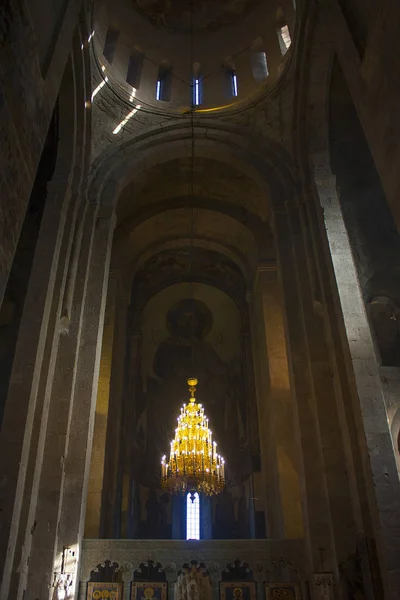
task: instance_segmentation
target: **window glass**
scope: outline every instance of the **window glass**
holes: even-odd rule
[[[194,493],[195,494],[189,493],[187,495],[186,528],[186,540],[200,540],[200,500],[198,492]]]

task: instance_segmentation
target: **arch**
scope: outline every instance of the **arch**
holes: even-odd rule
[[[140,170],[130,174],[131,181],[126,184],[118,198],[117,215],[119,220],[125,219],[140,209],[150,211],[153,204],[164,203],[171,198],[186,196],[192,204],[191,195],[199,199],[205,196],[224,205],[229,204],[247,212],[253,217],[266,222],[270,213],[269,188],[256,172],[249,169],[233,156],[222,157],[208,148],[196,146],[194,154],[194,165],[190,155],[183,156],[179,147],[175,147],[174,153],[169,147],[168,153],[155,150],[151,162],[147,161]],[[194,186],[189,195],[189,184]],[[135,198],[134,206],[131,198]]]
[[[255,240],[252,234],[243,224],[229,216],[215,211],[195,209],[194,213],[189,207],[161,212],[142,222],[125,237],[125,242],[122,246],[125,256],[130,255],[132,261],[144,248],[159,243],[164,239],[169,239],[188,238],[208,240],[212,241],[220,246],[229,248],[235,253],[245,258],[251,266],[255,264],[257,255]],[[192,218],[195,224],[191,233]]]
[[[231,202],[206,195],[195,195],[190,197],[183,195],[181,196],[172,196],[141,207],[136,208],[133,216],[124,218],[121,223],[117,226],[115,234],[116,238],[123,237],[144,221],[160,213],[170,210],[177,210],[190,207],[191,209],[212,210],[222,214],[228,215],[242,224],[250,231],[256,241],[257,247],[262,248],[271,240],[270,224],[265,222],[248,209],[243,205],[235,204]]]
[[[275,142],[249,138],[238,126],[217,126],[214,122],[202,121],[194,125],[195,154],[218,157],[220,161],[239,163],[269,191],[272,202],[276,207],[284,207],[285,202],[294,197],[294,177],[291,158],[284,148]],[[177,122],[164,127],[161,132],[159,128],[154,128],[121,145],[117,148],[108,149],[98,157],[94,163],[89,188],[89,194],[93,201],[115,206],[118,196],[139,170],[143,170],[158,161],[161,153],[168,156],[190,156],[191,147],[188,142],[192,136],[192,130],[189,123]],[[164,149],[168,144],[168,154]]]
[[[137,267],[133,276],[129,272],[126,288],[126,295],[131,294],[131,309],[134,316],[133,321],[137,321],[146,303],[154,296],[166,288],[179,283],[204,284],[218,289],[231,298],[236,305],[240,313],[243,313],[247,288],[249,283],[238,266],[232,259],[215,248],[177,244],[162,248],[157,252],[148,252],[145,259]]]
[[[234,252],[225,246],[222,246],[210,240],[192,240],[189,238],[181,237],[179,238],[169,239],[145,249],[134,264],[128,265],[126,272],[128,281],[132,281],[136,274],[150,258],[167,251],[185,248],[204,249],[210,250],[232,261],[238,268],[247,284],[250,285],[252,280],[251,275],[253,271],[243,255]]]

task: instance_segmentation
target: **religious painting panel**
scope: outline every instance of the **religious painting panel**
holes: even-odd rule
[[[293,583],[266,583],[266,600],[301,600],[300,585]]]
[[[93,582],[89,582],[87,592],[87,600],[123,600],[123,583]]]
[[[131,590],[131,600],[167,600],[167,583],[163,582],[133,582]]]
[[[220,582],[220,600],[256,600],[255,582],[239,582]]]

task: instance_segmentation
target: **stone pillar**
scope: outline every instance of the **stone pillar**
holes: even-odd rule
[[[210,574],[210,578],[212,587],[212,599],[215,600],[219,600],[220,596],[220,590],[221,574],[221,570],[219,570],[213,569]]]
[[[285,338],[281,289],[275,264],[259,266],[257,271],[256,292],[259,296],[262,315],[259,325],[264,326],[268,365],[269,379],[265,410],[268,442],[269,472],[275,475],[278,488],[275,492],[275,507],[269,507],[269,534],[273,537],[286,537],[291,538],[302,537],[303,533],[300,486],[298,473],[297,454],[291,405],[291,397],[287,353]],[[267,489],[275,483],[266,481]]]
[[[79,583],[78,600],[87,600],[87,590],[88,580],[86,579],[81,579],[80,578]]]
[[[138,94],[138,98],[142,101],[146,103],[153,103],[156,97],[156,87],[158,75],[158,69],[157,65],[153,61],[149,59],[144,56],[141,72],[140,79]]]
[[[177,571],[175,565],[174,566],[173,570],[169,569],[167,570],[166,575],[168,587],[168,600],[175,600],[175,587],[177,579]]]
[[[251,330],[249,318],[249,308],[247,302],[241,309],[241,320],[243,340],[244,368],[244,375],[246,384],[247,398],[247,407],[248,431],[246,432],[249,436],[249,443],[252,457],[259,457],[260,451],[257,406],[255,385]],[[249,295],[248,301],[251,299]]]
[[[237,79],[238,87],[238,99],[240,100],[244,99],[248,95],[249,91],[257,88],[253,73],[252,67],[251,56],[251,51],[240,53],[236,58],[234,62]],[[221,89],[223,89],[221,84]]]
[[[60,503],[55,569],[60,568],[57,562],[64,548],[69,548],[75,551],[78,559],[73,577],[76,584],[84,525],[92,443],[96,400],[106,299],[108,282],[111,249],[115,219],[112,209],[108,207],[100,210],[95,219],[93,239],[82,319],[80,340],[73,391],[72,408],[70,412],[68,450],[65,460],[63,493]]]
[[[94,434],[92,449],[85,524],[85,537],[92,538],[99,537],[101,529],[101,511],[105,461],[105,452],[110,390],[110,383],[112,367],[112,352],[115,329],[115,303],[116,281],[111,275],[108,288],[103,333],[100,367],[95,415]]]
[[[324,568],[337,573],[337,564],[333,540],[332,523],[318,421],[312,378],[312,366],[309,359],[306,328],[304,320],[296,252],[302,244],[299,216],[295,214],[290,215],[286,206],[279,205],[274,207],[274,224],[279,270],[282,286],[285,310],[285,330],[289,361],[296,439],[299,452],[299,463],[300,477],[303,483],[303,512],[306,548],[308,555],[309,574],[320,569],[320,548],[324,548],[325,557]]]
[[[312,380],[325,473],[329,502],[337,564],[347,561],[357,544],[357,535],[359,531],[359,516],[360,508],[358,495],[353,492],[354,472],[354,463],[347,450],[349,443],[349,433],[341,418],[342,404],[342,393],[332,337],[332,326],[327,317],[327,304],[325,292],[325,284],[327,277],[327,268],[321,259],[323,254],[318,248],[315,237],[318,237],[318,227],[304,204],[297,207],[291,205],[291,230],[298,232],[296,250],[300,289],[303,300],[303,312],[306,329],[308,352],[312,371]],[[337,328],[339,324],[333,323],[333,329]]]
[[[128,304],[127,299],[122,296],[118,279],[115,279],[113,283],[115,289],[113,294],[115,306],[114,331],[112,354],[110,384],[105,451],[103,486],[101,514],[101,535],[107,538],[119,538],[121,534],[122,468],[121,464],[124,451],[124,445],[127,441],[124,437],[124,378],[127,364],[126,355],[127,350]]]
[[[70,417],[72,393],[76,371],[76,360],[80,341],[83,305],[86,290],[88,263],[91,251],[92,235],[96,207],[92,205],[85,212],[84,243],[78,251],[79,265],[72,298],[69,326],[63,325],[62,333],[53,348],[54,366],[49,378],[47,393],[50,399],[40,477],[35,515],[35,529],[33,535],[29,535],[24,543],[27,550],[31,544],[28,575],[25,598],[45,597],[52,580],[54,569],[54,555],[57,536],[57,525],[59,516],[60,502],[63,490],[65,461],[68,451]]]
[[[273,437],[270,432],[271,424],[268,413],[268,398],[270,386],[268,367],[268,360],[265,327],[259,327],[264,320],[261,292],[259,288],[259,277],[256,276],[250,314],[251,318],[255,376],[260,438],[261,472],[262,487],[264,498],[264,505],[266,532],[267,538],[282,538],[283,524],[279,488],[279,482],[277,470],[277,462]]]
[[[135,496],[138,492],[138,484],[135,478],[136,474],[135,467],[135,448],[132,442],[133,435],[128,432],[134,432],[136,427],[137,407],[136,408],[138,386],[140,381],[140,361],[141,333],[133,332],[130,336],[129,347],[127,351],[129,356],[128,369],[124,380],[126,388],[124,395],[125,409],[125,435],[127,435],[126,446],[127,453],[125,459],[124,470],[125,476],[129,476],[130,482],[129,510],[126,537],[131,538],[137,536],[140,519],[140,515],[136,515],[137,505]]]
[[[125,581],[124,583],[123,600],[131,600],[131,581],[129,580],[130,581]]]
[[[319,197],[323,210],[323,216],[333,265],[350,356],[346,366],[351,383],[354,376],[355,388],[352,392],[347,410],[351,410],[355,423],[353,444],[358,445],[355,452],[361,452],[361,464],[367,487],[367,497],[385,589],[385,598],[396,598],[400,587],[400,571],[398,561],[400,550],[400,487],[387,418],[382,388],[372,338],[349,241],[336,191],[335,177],[325,174],[317,179]]]
[[[44,395],[39,390],[46,348],[46,340],[53,341],[53,333],[50,322],[54,328],[57,308],[62,292],[63,261],[59,264],[68,207],[71,196],[70,180],[53,180],[48,186],[48,194],[33,262],[30,279],[18,336],[2,427],[0,446],[0,472],[3,483],[1,521],[0,562],[2,570],[2,581],[0,591],[0,600],[6,600],[9,596],[12,575],[14,571],[13,586],[17,585],[19,578],[14,569],[14,560],[22,573],[22,579],[26,574],[27,557],[24,549],[25,528],[31,529],[34,525],[34,519],[28,524],[30,509],[30,494],[39,481],[34,481],[34,475],[41,466],[41,456],[43,449],[43,438],[42,415],[46,420],[47,410]],[[13,598],[17,598],[14,587]]]

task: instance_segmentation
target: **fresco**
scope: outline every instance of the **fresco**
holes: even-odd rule
[[[180,408],[188,399],[186,379],[190,376],[196,376],[199,380],[197,400],[203,404],[220,453],[225,457],[226,465],[227,490],[213,502],[213,520],[219,523],[220,532],[214,531],[216,537],[227,537],[223,532],[230,531],[233,537],[246,537],[246,532],[239,529],[246,528],[246,505],[250,493],[246,486],[251,471],[246,436],[247,419],[246,406],[246,392],[244,383],[242,343],[239,314],[232,301],[220,291],[209,286],[202,286],[211,294],[217,295],[219,302],[207,298],[207,294],[197,294],[197,298],[182,297],[169,304],[161,316],[155,314],[158,306],[165,306],[165,302],[155,303],[148,318],[151,327],[143,330],[142,367],[142,386],[136,397],[137,416],[134,438],[136,460],[134,477],[139,486],[136,502],[140,507],[142,537],[156,538],[169,536],[171,525],[171,501],[160,489],[160,460],[162,455],[168,453]],[[183,284],[180,289],[185,292],[189,287]],[[232,314],[227,323],[226,316],[230,310]],[[230,323],[231,330],[224,334]]]
[[[224,26],[234,22],[244,17],[256,6],[260,3],[260,0],[201,0],[193,3],[194,13],[194,26],[195,30],[217,31]],[[178,31],[188,32],[190,29],[190,20],[191,4],[189,0],[148,0],[133,0],[135,8],[154,25]]]

